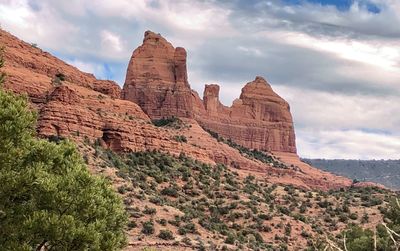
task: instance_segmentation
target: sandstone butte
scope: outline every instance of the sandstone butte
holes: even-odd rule
[[[174,48],[167,40],[160,35],[147,30],[142,44],[133,53],[129,63],[123,93],[124,99],[130,100],[138,104],[149,117],[153,119],[171,116],[193,118],[204,127],[217,133],[226,138],[230,138],[235,142],[246,147],[259,150],[296,153],[295,138],[293,123],[288,103],[274,92],[269,84],[262,77],[258,77],[253,81],[245,85],[239,99],[235,100],[231,107],[223,106],[219,101],[219,85],[206,85],[202,101],[191,88],[188,82],[186,63],[186,50],[181,47]]]
[[[175,48],[159,34],[147,31],[142,45],[135,50],[129,63],[123,90],[113,81],[96,79],[92,74],[85,73],[42,50],[22,41],[5,31],[0,30],[0,45],[5,47],[5,70],[7,77],[4,87],[16,93],[27,95],[33,107],[38,113],[38,135],[42,137],[54,136],[71,138],[79,143],[85,139],[98,140],[105,146],[119,152],[158,150],[176,155],[183,153],[198,160],[208,163],[222,163],[237,169],[238,173],[242,175],[252,174],[274,183],[289,184],[305,188],[328,189],[351,186],[349,179],[321,171],[300,161],[296,153],[294,128],[288,103],[276,94],[271,87],[261,76],[244,86],[240,96],[229,108],[219,102],[219,85],[209,85],[205,87],[203,101],[189,86],[186,65],[186,50],[180,47]],[[291,168],[279,169],[242,155],[239,151],[213,138],[204,128],[208,129],[243,146],[268,152]],[[154,126],[150,120],[172,116],[180,117],[188,125],[179,130]],[[178,142],[172,138],[177,135],[185,135],[189,142]]]

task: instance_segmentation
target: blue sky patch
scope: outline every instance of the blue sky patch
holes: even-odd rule
[[[365,6],[369,12],[377,14],[381,12],[380,8],[376,5],[371,3],[366,3]]]
[[[295,5],[301,5],[301,4],[306,2],[314,4],[318,4],[324,6],[335,6],[338,10],[343,11],[348,11],[351,6],[354,2],[354,0],[281,0],[284,2],[288,4]],[[368,1],[361,1],[359,2],[360,6],[364,7],[370,12],[375,14],[380,13],[380,8],[376,5]]]

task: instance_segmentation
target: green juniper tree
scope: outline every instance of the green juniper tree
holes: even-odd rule
[[[62,141],[58,144],[35,138],[35,129],[36,117],[35,113],[29,110],[27,99],[5,91],[0,87],[0,210],[0,250],[118,250],[126,244],[124,229],[127,219],[122,201],[104,178],[92,176],[88,171],[82,158],[73,144],[67,141]],[[2,60],[0,66],[4,65]],[[4,80],[3,76],[0,82]]]

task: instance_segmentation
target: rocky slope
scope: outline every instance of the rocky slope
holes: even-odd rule
[[[97,172],[109,174],[119,193],[123,196],[130,219],[129,228],[129,251],[158,250],[285,250],[324,250],[327,236],[339,243],[344,243],[339,234],[351,224],[373,229],[383,220],[382,208],[387,207],[393,193],[383,189],[367,187],[343,189],[327,192],[298,189],[290,185],[275,185],[274,181],[248,171],[228,168],[223,165],[208,165],[183,156],[178,158],[158,152],[140,152],[121,156],[112,153],[98,145],[82,144],[80,149],[87,157],[88,162]]]
[[[115,82],[106,80],[97,80],[93,74],[85,73],[55,57],[50,54],[39,49],[18,39],[5,31],[0,30],[0,44],[5,47],[5,62],[6,60],[5,70],[8,76],[5,87],[19,93],[27,93],[34,103],[41,103],[45,102],[46,97],[50,90],[61,81],[65,81],[108,95],[113,98],[119,98],[121,93],[121,88]]]

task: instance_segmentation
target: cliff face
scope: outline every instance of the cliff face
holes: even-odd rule
[[[195,118],[203,127],[216,132],[225,138],[230,138],[235,142],[249,148],[267,151],[275,151],[295,153],[296,151],[293,123],[288,103],[276,94],[271,87],[262,77],[258,77],[253,81],[246,84],[239,99],[235,101],[231,107],[225,107],[219,101],[219,85],[206,85],[204,92],[203,102],[195,92],[191,91],[187,76],[186,61],[186,51],[179,47],[175,49],[171,44],[160,35],[147,31],[143,40],[143,44],[134,51],[127,70],[126,80],[123,90],[123,97],[138,104],[151,119],[174,116],[178,117]]]
[[[136,103],[120,99],[121,89],[115,82],[107,80],[98,80],[91,74],[85,73],[42,50],[20,40],[5,31],[0,30],[0,45],[5,47],[5,65],[4,70],[7,75],[4,87],[16,93],[27,95],[33,107],[38,113],[38,135],[42,137],[54,136],[71,138],[79,142],[87,138],[93,141],[100,140],[104,146],[117,151],[142,151],[156,149],[178,155],[182,152],[192,157],[208,163],[214,163],[207,152],[191,145],[173,140],[175,133],[152,125],[149,117]],[[185,82],[185,76],[180,75],[181,82]]]
[[[236,99],[231,107],[225,107],[219,101],[219,85],[206,85],[203,98],[205,113],[199,113],[198,120],[206,128],[218,133],[225,138],[230,138],[235,142],[248,148],[266,151],[272,151],[296,153],[294,127],[288,103],[276,94],[266,80],[261,77],[257,77],[254,81],[247,83],[243,88],[239,99]]]
[[[123,98],[139,104],[149,117],[153,119],[175,116],[189,118],[193,117],[193,111],[191,99],[191,91],[188,82],[186,66],[186,52],[184,48],[175,48],[166,40],[160,35],[150,31],[146,31],[143,44],[134,51],[128,66],[123,92]]]

